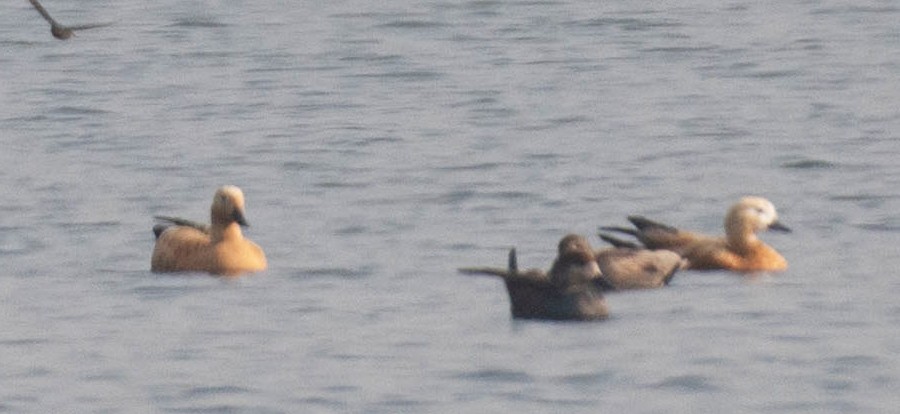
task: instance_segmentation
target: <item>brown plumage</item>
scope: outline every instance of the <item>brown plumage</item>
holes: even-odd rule
[[[568,235],[561,240],[558,247],[558,255],[549,273],[534,268],[520,273],[518,269],[515,249],[510,249],[508,269],[484,267],[458,269],[463,274],[485,274],[503,278],[510,299],[512,316],[516,318],[558,320],[595,320],[608,318],[609,312],[600,288],[594,284],[600,273],[590,245],[582,236]]]
[[[73,36],[75,31],[109,26],[113,23],[105,23],[89,24],[73,26],[64,26],[55,21],[37,0],[28,0],[39,13],[51,26],[51,34],[56,38],[60,40],[68,39]]]
[[[258,245],[243,237],[240,227],[247,225],[244,215],[244,198],[241,190],[234,186],[223,186],[216,191],[211,208],[211,224],[208,226],[182,219],[158,216],[155,218],[166,223],[154,226],[153,230],[157,238],[151,260],[151,272],[169,272],[198,271],[224,275],[235,275],[246,272],[260,271],[266,269],[267,263],[264,252]]]
[[[677,253],[667,250],[652,250],[640,248],[624,247],[615,247],[599,250],[594,254],[602,274],[602,279],[607,290],[623,290],[659,288],[668,285],[676,273],[686,265],[686,261]]]
[[[567,290],[580,289],[584,285],[591,283],[602,274],[596,262],[593,250],[587,239],[579,235],[569,234],[561,239],[558,245],[558,256],[554,261],[549,272],[549,280],[560,289]]]
[[[757,236],[757,232],[769,229],[790,233],[790,229],[779,223],[774,205],[766,199],[759,197],[744,197],[730,208],[724,220],[726,237],[713,237],[680,230],[639,216],[627,217],[636,228],[604,227],[603,230],[620,232],[635,236],[646,248],[671,250],[688,260],[688,269],[707,270],[721,269],[742,272],[769,271],[779,271],[787,269],[787,261],[775,250],[761,241]],[[606,239],[609,235],[600,235]]]

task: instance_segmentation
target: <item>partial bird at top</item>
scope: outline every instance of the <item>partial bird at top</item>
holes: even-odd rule
[[[64,26],[55,21],[37,0],[28,0],[41,15],[51,26],[51,33],[56,39],[64,40],[74,36],[74,31],[109,26],[113,23],[103,23],[89,24],[74,26]]]

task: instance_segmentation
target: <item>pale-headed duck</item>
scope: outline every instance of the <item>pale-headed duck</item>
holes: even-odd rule
[[[215,194],[211,208],[211,224],[208,226],[181,219],[157,216],[156,218],[166,223],[156,225],[153,229],[157,238],[151,261],[151,272],[174,272],[197,271],[223,275],[235,275],[246,272],[254,272],[266,269],[267,263],[263,250],[255,243],[243,237],[240,227],[247,225],[244,215],[244,197],[241,190],[234,186],[222,186]]]
[[[741,199],[729,209],[724,221],[726,237],[714,237],[681,230],[638,216],[627,217],[636,228],[603,227],[602,230],[621,232],[635,236],[646,248],[671,250],[688,260],[687,269],[708,270],[722,269],[740,272],[781,271],[786,269],[788,265],[784,257],[757,237],[757,231],[772,230],[790,232],[789,228],[780,223],[774,205],[764,198],[748,196]]]

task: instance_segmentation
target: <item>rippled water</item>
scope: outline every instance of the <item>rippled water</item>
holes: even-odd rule
[[[889,1],[695,2],[464,1],[388,2],[133,2],[44,0],[46,9],[64,24],[113,21],[117,24],[58,42],[27,2],[8,2],[0,18],[0,264],[0,412],[716,412],[891,412],[900,402],[900,277],[896,243],[900,238],[900,139],[900,7]],[[724,273],[681,273],[668,289],[610,295],[611,320],[592,324],[512,322],[501,282],[457,275],[458,265],[504,265],[507,248],[517,245],[522,266],[549,267],[557,240],[568,231],[591,235],[599,224],[623,224],[625,214],[638,213],[692,229],[718,233],[725,208],[743,194],[760,194],[773,200],[794,234],[763,236],[789,259],[792,268],[783,274],[744,279]],[[271,269],[255,276],[226,281],[202,275],[162,276],[148,272],[154,213],[205,219],[214,188],[225,183],[242,186],[248,200],[249,236],[266,249]]]

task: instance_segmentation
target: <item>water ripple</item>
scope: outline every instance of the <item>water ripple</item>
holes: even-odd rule
[[[191,18],[189,19],[182,19],[176,21],[169,26],[174,27],[202,28],[216,28],[227,27],[230,25],[223,23],[211,19],[203,18]]]
[[[0,340],[0,346],[11,347],[32,347],[38,345],[44,344],[50,342],[46,339],[42,338],[19,338],[21,339]]]
[[[565,383],[574,385],[595,386],[603,386],[603,384],[611,381],[616,376],[610,371],[604,371],[595,373],[575,374],[563,376],[559,379]]]
[[[300,278],[328,278],[351,279],[361,279],[366,278],[372,275],[374,271],[374,267],[364,267],[355,269],[336,267],[330,268],[316,268],[302,269],[295,272],[293,277]]]
[[[573,21],[568,24],[579,26],[588,27],[598,27],[602,28],[609,27],[617,28],[626,31],[646,31],[659,28],[675,28],[685,26],[681,23],[667,19],[651,18],[613,17],[605,17],[601,18],[595,18],[584,20]]]
[[[781,164],[781,168],[792,169],[799,169],[803,170],[814,169],[831,169],[836,168],[840,165],[829,161],[817,159],[801,159],[799,160],[789,161]]]
[[[666,378],[652,386],[655,388],[664,389],[671,389],[685,391],[717,391],[719,388],[711,383],[711,378],[700,375],[681,375]]]
[[[394,71],[384,72],[364,73],[352,75],[348,77],[361,78],[390,79],[396,79],[404,81],[423,81],[434,80],[442,77],[444,73],[426,70],[409,70],[407,71]]]
[[[201,387],[197,387],[191,388],[183,392],[183,397],[191,398],[206,397],[224,395],[229,395],[250,394],[256,392],[246,388],[237,386],[203,386]]]
[[[184,296],[195,292],[208,290],[206,287],[196,286],[177,285],[171,286],[155,285],[149,286],[139,286],[131,289],[131,293],[138,295],[141,299],[162,300],[171,299]],[[186,276],[180,273],[178,276],[174,275],[169,276],[165,275],[161,277],[169,277],[181,279]],[[196,273],[197,276],[209,276],[204,273]]]
[[[388,28],[411,29],[421,29],[438,28],[448,26],[441,22],[430,21],[422,20],[398,20],[391,22],[383,24],[376,26],[382,28]]]
[[[533,382],[533,377],[524,371],[497,368],[495,369],[482,369],[474,371],[466,372],[455,375],[454,377],[459,379],[483,382],[516,383],[528,383]]]

